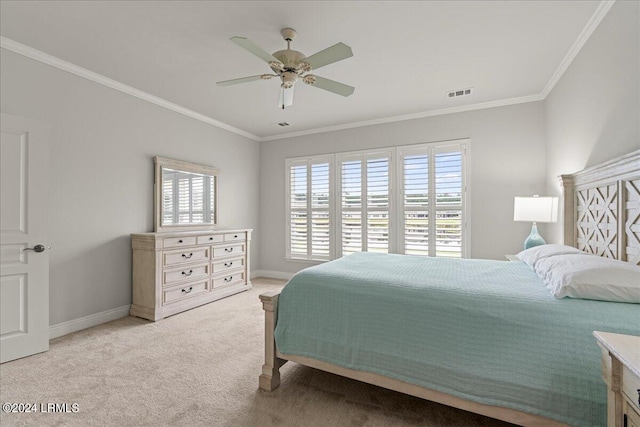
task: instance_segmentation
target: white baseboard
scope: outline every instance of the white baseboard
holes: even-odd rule
[[[262,277],[277,279],[286,280],[290,280],[295,273],[266,270],[256,270],[251,272],[251,278]]]
[[[124,306],[109,310],[50,326],[49,329],[49,339],[53,339],[78,331],[92,327],[104,323],[121,318],[129,316],[130,305]],[[255,270],[251,272],[251,278],[264,277],[284,280],[288,280],[295,274],[293,273],[265,270]]]
[[[129,316],[130,305],[120,307],[69,321],[56,324],[49,327],[49,339],[53,339],[78,331],[117,319]]]

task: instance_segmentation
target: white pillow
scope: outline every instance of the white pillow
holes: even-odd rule
[[[533,269],[537,261],[541,259],[553,256],[567,254],[583,254],[585,253],[574,247],[557,244],[546,244],[533,247],[525,250],[517,254],[516,257],[527,264]]]
[[[541,259],[536,262],[534,270],[543,281],[545,285],[556,298],[566,297],[617,302],[640,303],[640,267],[621,261],[601,257],[584,253],[579,254],[568,254],[553,256]]]

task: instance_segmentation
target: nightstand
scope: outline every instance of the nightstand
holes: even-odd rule
[[[520,261],[517,257],[516,255],[510,255],[508,254],[504,257],[509,261]]]
[[[603,379],[608,387],[607,395],[608,399],[607,422],[608,427],[640,427],[640,337],[595,331],[593,333],[602,351],[602,367]]]

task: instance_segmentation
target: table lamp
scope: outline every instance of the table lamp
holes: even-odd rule
[[[524,242],[524,249],[528,249],[535,246],[542,245],[546,243],[537,230],[536,222],[557,222],[558,206],[558,197],[540,197],[536,195],[532,197],[515,197],[514,206],[514,221],[518,221],[533,222],[531,233]]]

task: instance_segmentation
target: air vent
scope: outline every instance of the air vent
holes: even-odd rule
[[[279,122],[281,123],[277,123],[278,126],[283,127],[289,126],[290,124],[286,122]]]
[[[455,90],[447,92],[447,97],[449,98],[453,98],[463,96],[471,95],[473,90],[473,88],[465,88],[467,89],[463,89]]]

